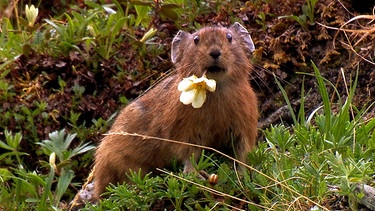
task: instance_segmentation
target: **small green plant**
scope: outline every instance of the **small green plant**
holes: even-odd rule
[[[1,25],[0,44],[0,61],[4,62],[11,61],[12,61],[23,52],[22,44],[25,43],[26,38],[26,33],[21,33],[21,34],[14,32],[16,31],[11,22],[12,21],[7,18],[3,18],[5,19],[0,20]]]
[[[183,201],[187,198],[192,194],[188,189],[188,184],[184,181],[178,180],[177,178],[171,177],[167,177],[165,180],[166,190],[165,197],[169,198],[173,206],[176,210],[183,210]]]
[[[152,24],[156,24],[154,23],[157,22],[159,18],[163,19],[168,18],[172,20],[177,20],[181,14],[180,4],[184,2],[180,0],[170,1],[172,0],[162,1],[156,0],[154,1],[134,1],[133,3],[137,13],[137,17],[135,21],[135,26],[142,24],[144,27],[149,28],[151,23]],[[153,16],[150,16],[150,13],[153,13]]]
[[[93,210],[114,209],[118,208],[123,209],[140,210],[151,209],[156,204],[161,203],[165,206],[172,207],[177,210],[184,210],[187,206],[191,211],[199,207],[205,207],[212,199],[210,193],[205,197],[197,186],[191,185],[188,181],[193,181],[199,184],[203,183],[203,180],[199,179],[197,174],[184,174],[181,172],[177,174],[180,177],[184,177],[187,181],[178,179],[172,174],[164,174],[152,177],[150,173],[142,177],[141,170],[137,172],[131,172],[128,176],[132,184],[122,184],[115,186],[113,185],[108,188],[107,199],[102,199],[98,206],[87,205],[86,207]],[[194,162],[198,168],[208,167],[213,165],[211,156],[202,155],[201,159],[197,162]],[[198,202],[196,196],[200,196],[202,197]]]
[[[46,140],[36,143],[43,147],[42,148],[43,152],[47,155],[51,157],[54,154],[59,158],[60,162],[64,167],[73,157],[86,152],[93,149],[95,147],[88,144],[91,144],[89,143],[80,143],[79,145],[72,149],[70,149],[72,142],[76,136],[76,134],[66,134],[65,129],[64,129],[60,131],[56,131],[49,134],[49,140]]]
[[[307,29],[308,25],[308,24],[313,25],[315,24],[315,15],[314,17],[315,9],[315,5],[317,1],[318,0],[306,0],[306,3],[303,7],[302,5],[302,10],[303,14],[298,16],[296,15],[292,15],[280,16],[279,19],[282,18],[291,18],[298,22],[304,29]]]
[[[40,210],[59,210],[62,197],[67,194],[67,190],[74,176],[70,160],[75,156],[86,152],[94,148],[87,144],[80,144],[76,147],[71,149],[75,134],[65,136],[66,134],[64,130],[54,132],[50,134],[50,139],[39,143],[42,151],[49,155],[49,161],[40,161],[42,165],[48,172],[46,174],[28,170],[24,164],[22,158],[28,155],[18,150],[23,136],[19,133],[12,135],[9,131],[5,130],[6,142],[0,141],[0,147],[10,152],[2,154],[0,159],[1,163],[6,162],[12,167],[8,168],[0,168],[0,191],[2,196],[0,199],[0,207],[4,207],[10,210],[21,210],[34,208]],[[10,161],[14,156],[17,162],[13,163],[7,162],[6,159]],[[59,162],[56,162],[56,155],[59,159]]]
[[[131,172],[129,176],[130,179],[135,185],[124,184],[116,186],[113,185],[107,188],[109,196],[108,199],[101,200],[100,204],[97,206],[87,205],[93,210],[98,210],[125,209],[130,208],[133,210],[146,210],[150,209],[154,202],[162,196],[160,192],[160,187],[162,183],[162,179],[159,177],[155,177],[151,178],[150,174],[146,174],[145,176],[141,176],[141,171],[137,172]]]
[[[316,4],[318,0],[306,0],[306,5],[302,6],[302,8],[303,14],[307,16],[309,21],[311,25],[315,24],[315,15],[314,17],[315,9],[315,4]]]
[[[352,157],[344,158],[342,154],[340,154],[336,151],[335,153],[331,152],[328,152],[324,155],[327,159],[327,163],[332,169],[332,173],[327,175],[325,179],[336,186],[338,190],[338,192],[342,195],[348,196],[349,201],[349,205],[352,210],[358,210],[358,202],[361,197],[361,193],[356,192],[355,189],[358,184],[362,184],[370,179],[370,175],[374,173],[374,171],[371,167],[371,160],[364,159],[356,160]]]
[[[257,15],[258,19],[256,19],[256,23],[262,26],[263,31],[265,31],[267,29],[266,20],[266,14],[263,12],[259,12],[258,17]]]
[[[370,180],[370,175],[375,174],[375,167],[371,164],[374,158],[367,153],[374,150],[374,139],[372,135],[375,128],[373,119],[366,123],[362,121],[363,110],[355,110],[358,114],[354,115],[352,101],[357,82],[357,75],[349,85],[346,99],[343,104],[339,99],[338,106],[338,112],[334,113],[332,109],[332,103],[328,97],[327,84],[334,86],[323,78],[316,66],[312,63],[318,88],[322,98],[323,105],[316,109],[307,118],[305,115],[303,94],[301,100],[301,107],[296,115],[287,96],[281,85],[277,82],[286,100],[294,121],[294,126],[286,129],[283,125],[273,126],[265,131],[266,143],[261,143],[258,149],[269,155],[267,159],[255,150],[249,158],[253,158],[254,165],[264,173],[279,181],[280,185],[271,185],[269,180],[255,173],[251,174],[254,182],[265,188],[266,194],[261,194],[262,204],[270,207],[276,196],[278,204],[272,205],[281,209],[299,197],[294,190],[307,197],[316,199],[317,205],[335,193],[330,187],[337,187],[338,193],[349,198],[349,204],[352,209],[356,208],[360,195],[353,189],[359,184],[363,184]],[[295,201],[296,208],[303,205]],[[258,160],[260,156],[264,159],[261,164]]]
[[[152,27],[153,23],[159,16],[177,19],[176,9],[180,7],[177,4],[157,1],[153,2],[140,2],[142,1],[127,2],[124,11],[119,1],[114,1],[114,5],[103,6],[92,2],[85,3],[92,8],[87,11],[80,13],[73,11],[71,15],[65,14],[66,23],[58,23],[61,22],[47,19],[45,20],[55,31],[49,36],[50,46],[55,47],[55,51],[60,51],[63,55],[72,50],[78,51],[85,60],[87,64],[91,63],[88,57],[92,49],[99,54],[100,57],[107,60],[114,56],[118,47],[124,39],[123,34],[139,46],[143,44],[148,40],[154,36],[157,30]],[[138,40],[135,36],[133,27],[137,27],[141,25],[147,29],[147,31],[142,39]],[[136,11],[136,16],[129,14],[129,10],[134,7]],[[149,16],[150,11],[154,11],[154,16]],[[116,11],[110,7],[115,5]],[[126,32],[121,34],[125,28]]]
[[[15,157],[17,162],[20,163],[22,163],[21,156],[27,155],[27,153],[21,152],[19,151],[20,143],[22,139],[22,135],[21,133],[17,133],[14,135],[9,131],[6,128],[4,131],[6,142],[0,141],[0,148],[1,148],[6,150],[10,152],[2,153],[4,154],[0,155],[0,161],[4,161],[5,159],[9,159],[9,163],[11,163],[12,158]]]

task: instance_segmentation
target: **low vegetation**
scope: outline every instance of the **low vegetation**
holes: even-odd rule
[[[262,126],[257,148],[249,154],[249,164],[241,163],[216,151],[206,149],[200,160],[196,161],[196,168],[207,172],[215,179],[201,180],[195,175],[184,175],[176,164],[173,169],[159,169],[160,176],[146,175],[143,179],[137,171],[128,176],[134,181],[134,185],[120,184],[108,188],[108,197],[98,205],[88,205],[82,210],[106,210],[131,208],[137,210],[354,210],[364,207],[371,209],[363,204],[365,186],[374,187],[375,123],[371,94],[373,89],[369,66],[373,67],[370,44],[364,49],[365,42],[372,39],[374,33],[365,25],[353,22],[370,20],[371,16],[362,16],[344,21],[345,9],[340,10],[337,2],[309,0],[277,1],[196,1],[176,0],[154,1],[103,1],[53,2],[54,9],[47,11],[49,5],[40,1],[36,6],[23,1],[4,1],[0,2],[0,24],[0,128],[5,128],[0,133],[0,210],[65,210],[91,170],[93,150],[111,124],[118,110],[168,73],[172,66],[169,57],[170,42],[174,34],[180,29],[191,31],[209,23],[229,24],[235,21],[245,22],[258,48],[252,57],[255,66],[254,77],[251,81],[259,94],[261,121],[271,116],[270,112],[284,105],[288,114]],[[249,170],[242,174],[235,168],[242,165]],[[314,49],[313,45],[326,47],[321,51]],[[341,47],[330,47],[337,40]],[[349,21],[351,29],[346,29],[345,21]],[[271,100],[274,107],[270,108],[266,100]],[[361,25],[365,29],[356,31]],[[350,32],[353,39],[347,39]],[[349,57],[354,59],[343,62]]]

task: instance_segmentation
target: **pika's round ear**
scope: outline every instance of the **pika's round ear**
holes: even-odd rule
[[[251,37],[249,33],[244,26],[237,22],[236,22],[229,28],[233,31],[240,35],[240,36],[245,47],[247,51],[249,51],[251,54],[255,49],[255,47]]]
[[[176,35],[174,38],[172,42],[171,53],[171,59],[173,63],[174,63],[178,62],[181,58],[183,54],[185,49],[181,46],[184,46],[184,41],[191,35],[188,33],[180,30]]]

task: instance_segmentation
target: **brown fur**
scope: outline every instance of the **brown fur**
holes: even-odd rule
[[[245,29],[236,22],[231,28],[211,27],[204,28],[193,34],[180,31],[173,40],[172,47],[172,60],[175,64],[176,74],[168,77],[144,95],[127,106],[119,115],[111,128],[111,132],[124,132],[135,133],[181,141],[218,148],[231,148],[231,132],[236,139],[234,143],[235,149],[233,149],[239,160],[246,161],[246,154],[256,145],[257,127],[257,100],[248,80],[252,68],[246,53],[253,51],[254,47],[250,37]],[[109,135],[104,138],[98,148],[95,157],[95,196],[99,197],[109,183],[128,181],[125,175],[131,169],[135,171],[141,169],[143,173],[147,173],[157,168],[162,168],[170,164],[173,157],[185,164],[185,172],[194,171],[189,161],[193,152],[197,158],[201,153],[201,149],[155,140],[143,140],[139,137],[119,135]],[[178,84],[181,80],[194,74],[199,77],[207,70],[207,78],[216,80],[217,84],[216,92],[207,92],[207,99],[201,108],[196,109],[189,105],[183,105],[179,100],[180,93],[177,88]],[[214,51],[222,53],[216,60],[209,54]],[[196,45],[194,39],[199,37],[199,41]],[[217,70],[208,68],[215,65]],[[229,37],[229,33],[232,37],[232,42]]]

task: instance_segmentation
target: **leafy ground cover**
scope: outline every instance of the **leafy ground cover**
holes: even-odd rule
[[[32,7],[27,1],[4,1],[0,3],[0,57],[0,128],[5,128],[0,134],[0,209],[11,210],[65,210],[91,169],[93,148],[108,129],[118,110],[168,73],[172,67],[169,57],[171,39],[179,29],[193,31],[201,26],[220,24],[226,26],[236,21],[242,22],[250,32],[257,49],[253,55],[254,70],[251,81],[259,97],[261,114],[259,127],[262,131],[257,149],[250,154],[249,173],[238,175],[231,164],[231,160],[210,151],[197,164],[197,168],[216,174],[220,180],[212,184],[199,180],[192,175],[181,175],[177,166],[172,173],[164,172],[158,177],[140,178],[137,174],[131,175],[137,186],[122,185],[108,189],[112,194],[98,206],[85,208],[95,210],[134,207],[147,210],[245,209],[288,210],[340,210],[361,208],[364,194],[361,188],[374,185],[374,112],[372,104],[374,98],[373,55],[374,49],[372,16],[368,14],[372,5],[364,6],[351,1],[306,0],[200,1],[171,0],[167,1],[104,1],[100,2],[82,1],[74,2],[66,1],[38,2]]]

